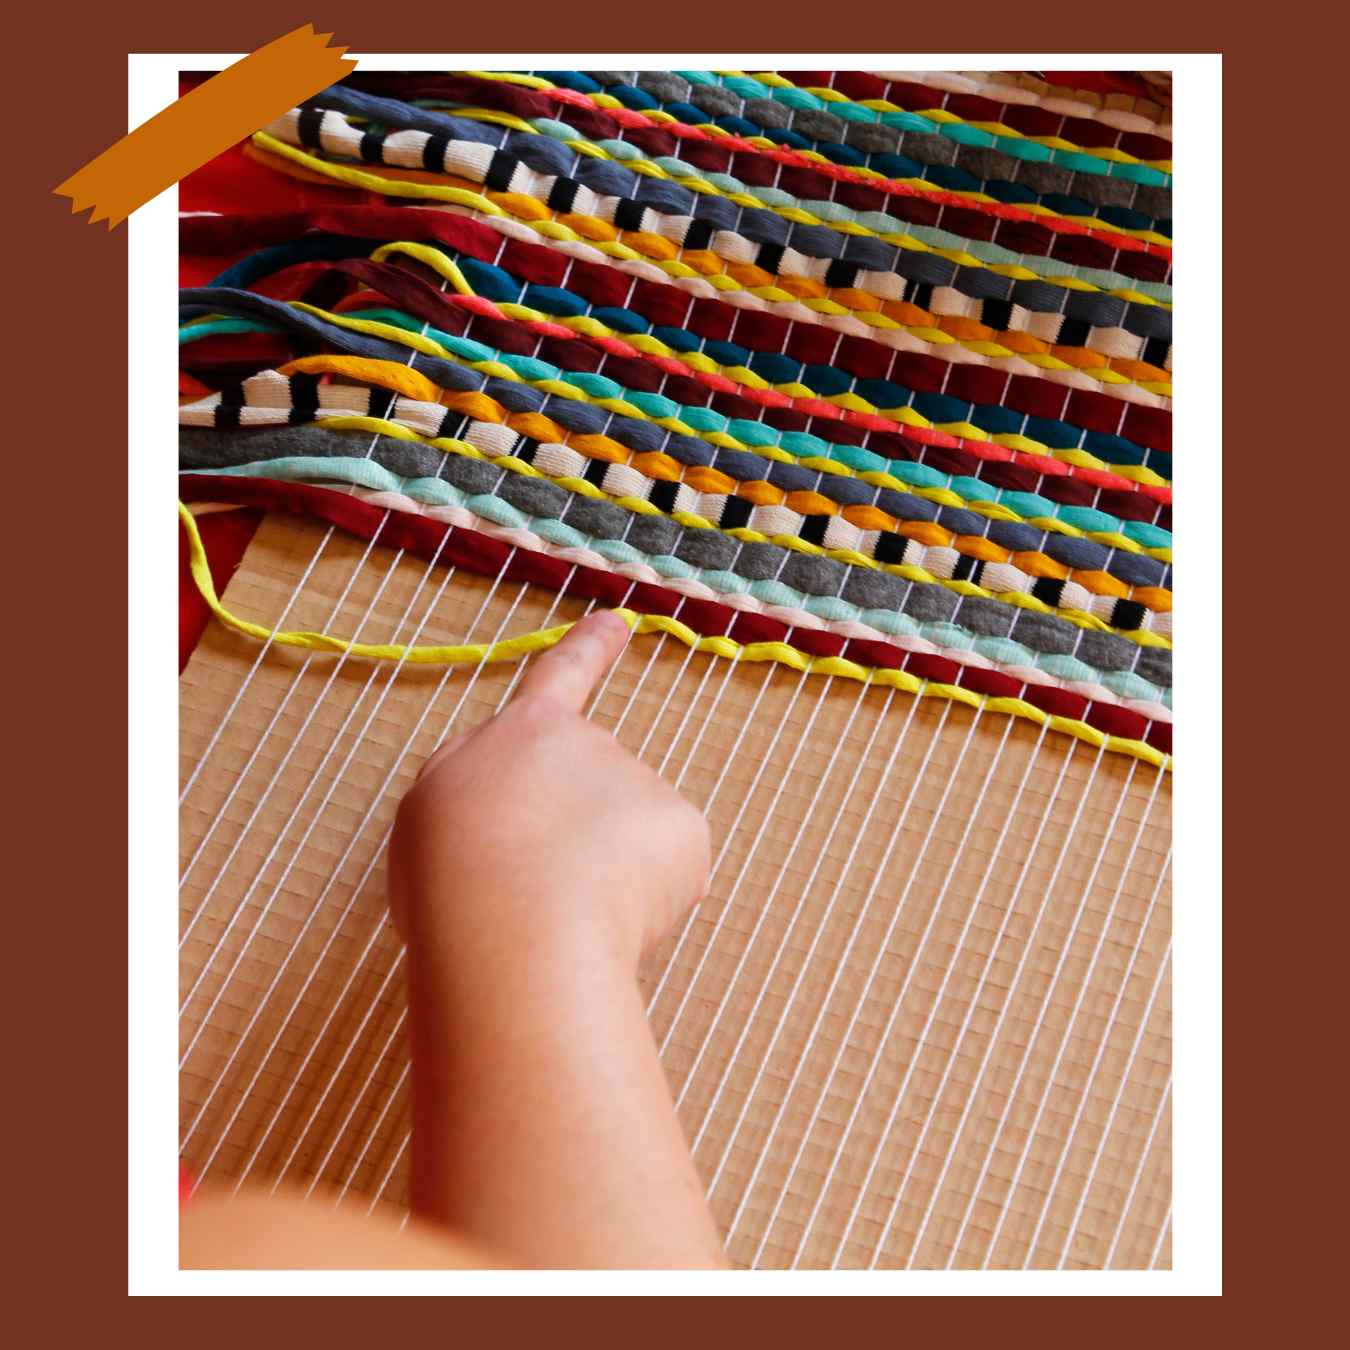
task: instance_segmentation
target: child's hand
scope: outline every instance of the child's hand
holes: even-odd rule
[[[434,754],[400,807],[390,848],[390,907],[407,944],[408,1042],[412,1060],[410,1197],[415,1211],[528,1264],[553,1267],[677,1268],[722,1265],[720,1242],[676,1115],[634,974],[641,953],[704,893],[709,865],[708,828],[701,814],[581,713],[594,686],[623,648],[628,631],[616,617],[601,613],[584,621],[527,670],[514,701],[485,724]]]
[[[584,944],[592,956],[597,942],[631,964],[705,893],[710,842],[705,817],[581,712],[596,683],[624,647],[628,630],[616,616],[601,612],[580,623],[558,646],[534,660],[511,703],[485,724],[434,753],[400,806],[390,850],[390,896],[394,919],[413,954],[443,949],[447,943],[480,949],[489,961],[500,951],[493,934],[507,942]]]

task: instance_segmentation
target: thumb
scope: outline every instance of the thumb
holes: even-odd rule
[[[516,699],[544,699],[578,713],[582,711],[595,685],[618,657],[629,639],[628,625],[614,611],[602,611],[591,615],[576,624],[557,645],[532,661],[517,690]]]

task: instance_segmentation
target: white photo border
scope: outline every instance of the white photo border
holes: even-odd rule
[[[177,1006],[176,901],[178,742],[176,654],[177,518],[169,492],[176,452],[177,187],[169,189],[137,211],[128,223],[129,477],[129,630],[142,635],[129,652],[129,1179],[129,1292],[136,1295],[670,1295],[1217,1295],[1221,1293],[1221,893],[1222,724],[1221,421],[1221,57],[1211,54],[844,54],[811,58],[827,69],[1172,69],[1175,139],[1183,171],[1174,183],[1176,240],[1183,263],[1175,340],[1185,371],[1173,415],[1181,452],[1174,479],[1184,503],[1202,503],[1179,535],[1175,557],[1185,581],[1178,608],[1187,637],[1177,653],[1174,896],[1174,1186],[1173,1267],[1170,1271],[412,1272],[179,1271],[177,1249]],[[743,54],[607,55],[415,53],[358,57],[362,70],[553,68],[793,68],[803,57]],[[223,69],[243,54],[132,53],[128,59],[130,129],[177,99],[179,71]]]

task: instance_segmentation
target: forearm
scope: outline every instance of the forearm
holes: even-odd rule
[[[352,1206],[341,1208],[285,1190],[272,1196],[245,1191],[237,1195],[209,1187],[195,1194],[180,1214],[179,1260],[182,1269],[429,1269],[492,1268],[501,1260],[437,1226],[414,1222],[402,1228],[392,1219]]]
[[[586,924],[562,924],[512,940],[462,929],[414,960],[410,973],[413,1117],[412,1194],[414,1209],[532,1265],[569,1268],[618,1267],[687,1268],[723,1265],[720,1243],[675,1114],[632,971],[631,956]]]

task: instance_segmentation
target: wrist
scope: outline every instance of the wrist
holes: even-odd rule
[[[414,960],[428,976],[470,983],[502,978],[507,972],[529,969],[533,978],[542,969],[595,971],[601,965],[621,971],[627,979],[634,979],[645,941],[642,898],[600,886],[579,897],[575,886],[502,885],[499,877],[489,884],[477,884],[471,874],[404,914],[410,965]]]

